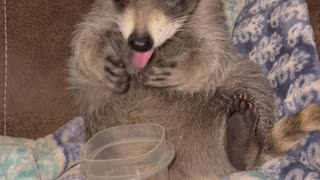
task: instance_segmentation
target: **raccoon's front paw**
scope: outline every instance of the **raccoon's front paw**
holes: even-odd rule
[[[152,65],[148,66],[142,71],[138,74],[138,80],[143,84],[147,86],[158,87],[170,87],[177,86],[183,84],[185,77],[183,76],[183,72],[176,62],[172,62],[172,63],[164,65],[156,66]]]
[[[128,88],[129,90],[130,82],[130,76],[127,71],[125,65],[120,58],[116,58],[111,56],[109,56],[106,58],[104,70],[105,72],[105,76],[107,83],[108,87],[114,92],[120,94],[127,92]]]
[[[230,108],[227,115],[227,153],[230,160],[234,167],[240,170],[246,170],[246,157],[249,152],[248,151],[250,144],[253,140],[255,133],[256,124],[258,120],[256,111],[255,113],[254,105],[250,102],[245,94],[235,95],[234,99],[231,100],[230,104]]]

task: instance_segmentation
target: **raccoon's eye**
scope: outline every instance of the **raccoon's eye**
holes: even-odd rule
[[[113,0],[113,2],[116,6],[117,8],[122,9],[128,4],[129,0]]]
[[[171,8],[173,8],[184,3],[186,1],[184,0],[168,0],[167,3],[167,5]]]

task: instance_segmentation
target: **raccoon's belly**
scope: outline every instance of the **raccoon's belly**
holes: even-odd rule
[[[101,116],[103,120],[100,119],[97,124],[93,123],[91,129],[95,133],[109,127],[128,124],[153,123],[159,124],[165,127],[168,140],[173,143],[176,149],[176,158],[170,170],[171,180],[192,179],[199,179],[196,177],[213,177],[225,175],[234,170],[230,164],[224,149],[225,122],[225,114],[217,111],[218,107],[214,109],[210,108],[200,99],[186,99],[182,98],[161,96],[141,90],[135,93],[131,93],[113,99],[110,104],[105,107]]]

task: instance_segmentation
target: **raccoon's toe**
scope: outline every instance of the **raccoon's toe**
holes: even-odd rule
[[[125,93],[129,88],[130,80],[130,76],[127,72],[126,68],[124,64],[120,59],[116,59],[112,57],[107,57],[106,60],[104,69],[108,87],[114,91],[116,93]]]

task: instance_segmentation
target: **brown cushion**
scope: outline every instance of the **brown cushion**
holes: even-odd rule
[[[8,55],[7,122],[7,135],[14,136],[32,138],[41,137],[53,132],[67,121],[77,115],[76,110],[72,105],[65,80],[66,74],[66,60],[70,54],[69,44],[71,36],[75,23],[79,22],[81,15],[88,10],[91,0],[7,0]],[[4,49],[3,30],[3,12],[0,16],[1,22],[1,44],[0,49],[1,69],[0,73],[1,81],[1,94],[0,107],[1,121],[3,118],[3,71],[4,67],[3,60]],[[1,134],[3,134],[3,126],[1,125]],[[3,1],[1,1],[1,9],[3,9]]]
[[[318,46],[318,52],[320,52],[320,1],[318,0],[307,0],[309,9],[311,22],[313,26],[316,38],[317,48]]]

